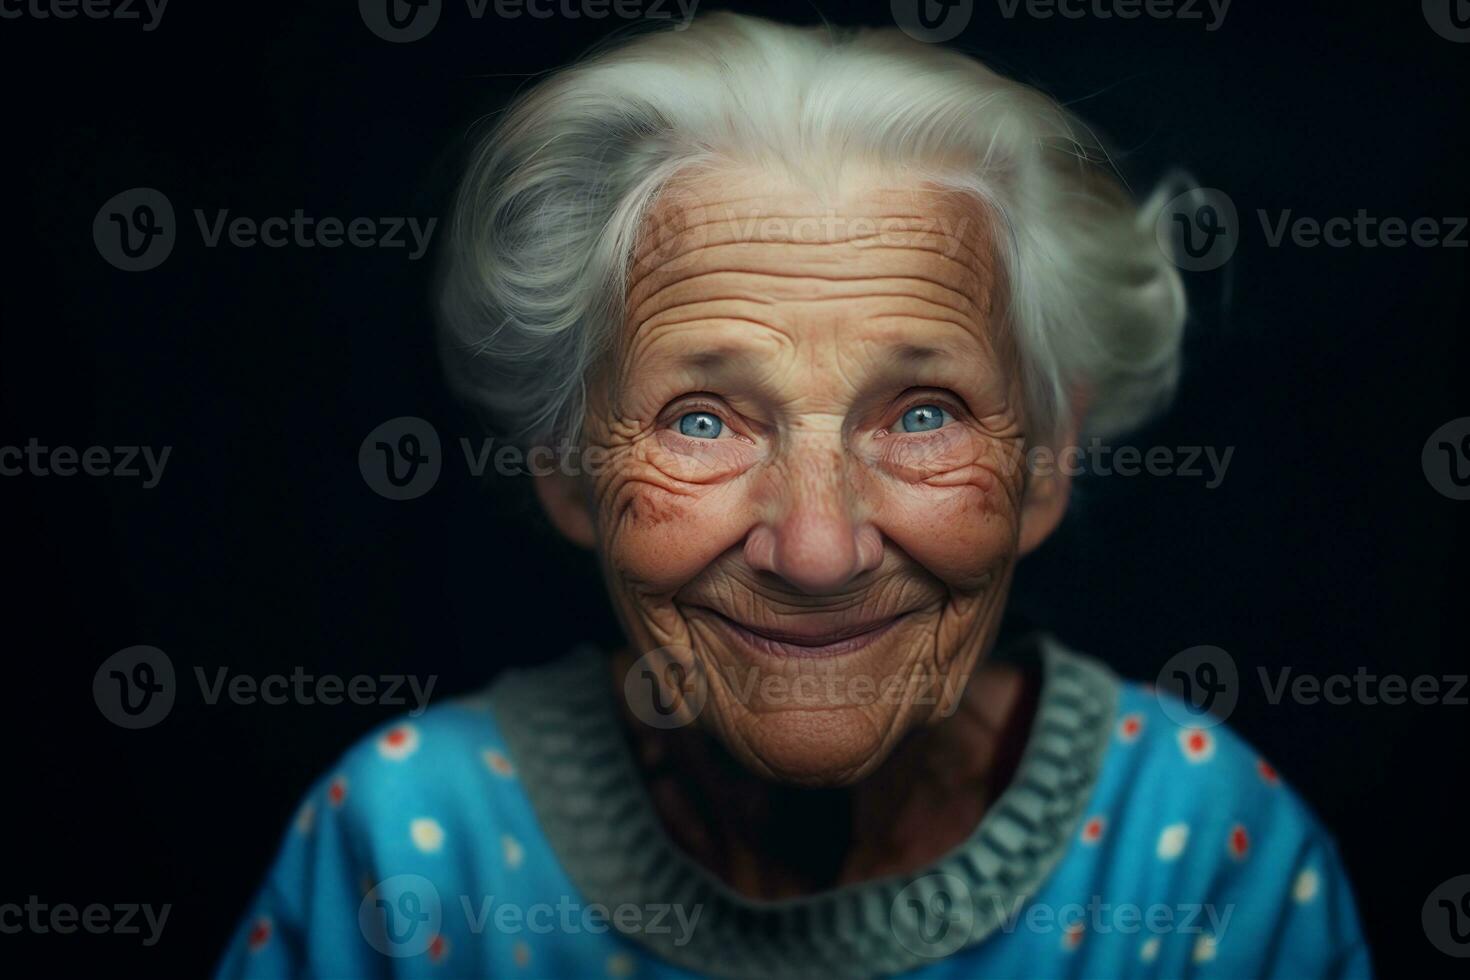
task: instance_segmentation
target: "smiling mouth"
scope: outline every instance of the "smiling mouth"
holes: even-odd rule
[[[869,622],[851,624],[824,630],[787,630],[743,624],[711,608],[700,606],[700,610],[709,614],[726,632],[745,644],[769,655],[788,658],[819,658],[834,657],[853,652],[870,645],[889,632],[907,613]]]

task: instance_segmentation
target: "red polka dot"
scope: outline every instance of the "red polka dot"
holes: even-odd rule
[[[328,797],[330,804],[334,807],[340,807],[345,799],[347,788],[347,783],[345,777],[338,776],[332,780],[328,790]]]
[[[1119,727],[1119,737],[1126,742],[1132,742],[1137,739],[1143,728],[1143,719],[1141,715],[1134,713],[1124,717]]]
[[[385,737],[385,741],[389,746],[396,747],[400,746],[407,741],[407,733],[402,728],[390,730]]]
[[[1264,760],[1258,760],[1257,765],[1258,772],[1262,780],[1268,784],[1274,785],[1279,783],[1280,779],[1279,775],[1272,765]]]
[[[1215,750],[1215,744],[1213,736],[1206,730],[1194,728],[1180,729],[1178,737],[1180,747],[1188,762],[1194,764],[1204,763],[1213,757]]]
[[[1241,824],[1236,824],[1230,831],[1228,842],[1229,851],[1234,859],[1239,860],[1245,859],[1250,847],[1250,839],[1246,830]]]
[[[272,930],[271,920],[267,917],[261,915],[255,921],[247,937],[247,946],[250,952],[254,953],[266,946],[270,938]]]
[[[436,934],[430,941],[427,952],[430,960],[435,963],[442,962],[448,952],[448,942],[442,934]]]
[[[1066,927],[1063,939],[1064,946],[1069,949],[1075,949],[1081,944],[1084,933],[1084,929],[1082,923],[1074,923]]]
[[[1092,844],[1101,839],[1105,825],[1104,817],[1094,816],[1085,822],[1082,832],[1082,839],[1084,843]]]

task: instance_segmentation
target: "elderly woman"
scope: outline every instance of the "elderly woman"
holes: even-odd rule
[[[222,967],[222,976],[831,976],[1362,976],[1369,962],[1334,843],[1270,767],[1223,727],[1194,727],[1180,703],[1120,680],[1103,665],[1037,634],[997,644],[1015,563],[1046,540],[1068,507],[1068,468],[1033,464],[1087,436],[1116,434],[1158,407],[1175,381],[1185,306],[1179,277],[1154,236],[1162,197],[1136,207],[1106,173],[1084,127],[1053,102],[963,56],[883,30],[841,34],[718,15],[621,45],[543,82],[508,113],[474,159],[460,195],[442,288],[453,375],[466,396],[527,445],[575,445],[579,466],[546,467],[536,491],[556,530],[597,554],[628,645],[611,655],[589,650],[500,678],[483,698],[442,706],[369,737],[312,791]]]

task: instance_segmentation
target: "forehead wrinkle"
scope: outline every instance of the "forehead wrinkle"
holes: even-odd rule
[[[888,275],[824,275],[811,271],[798,273],[722,269],[700,271],[661,288],[637,304],[628,319],[640,327],[668,309],[712,300],[705,296],[685,300],[673,298],[669,306],[654,312],[644,312],[648,305],[664,298],[663,294],[680,289],[702,289],[702,280],[716,279],[715,288],[738,294],[730,299],[772,306],[791,304],[817,304],[843,300],[870,299],[895,299],[925,302],[973,317],[978,323],[988,320],[991,308],[988,289],[978,289],[979,297],[972,297],[957,283],[951,284],[934,277],[920,274]]]
[[[794,339],[781,326],[756,320],[711,314],[668,322],[647,323],[629,340],[628,361],[646,369],[680,371],[686,376],[702,374],[713,376],[759,364],[769,364],[772,358],[793,347]]]

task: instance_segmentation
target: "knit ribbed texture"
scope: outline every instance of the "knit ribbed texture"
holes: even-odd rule
[[[664,959],[701,973],[739,978],[869,976],[905,972],[982,941],[1022,902],[1035,893],[1069,846],[1096,780],[1112,725],[1118,693],[1116,675],[1095,660],[1067,651],[1049,637],[1033,636],[1007,655],[1040,657],[1044,675],[1038,709],[1016,775],[967,840],[928,868],[790,900],[762,903],[738,895],[678,849],[661,826],[624,738],[604,655],[585,648],[550,666],[508,672],[489,692],[496,717],[546,837],[566,871],[588,903],[703,906],[698,923],[685,946],[675,946],[673,933],[632,932],[629,936]],[[936,888],[942,901],[966,895],[963,944],[950,950],[919,917],[934,906]]]

